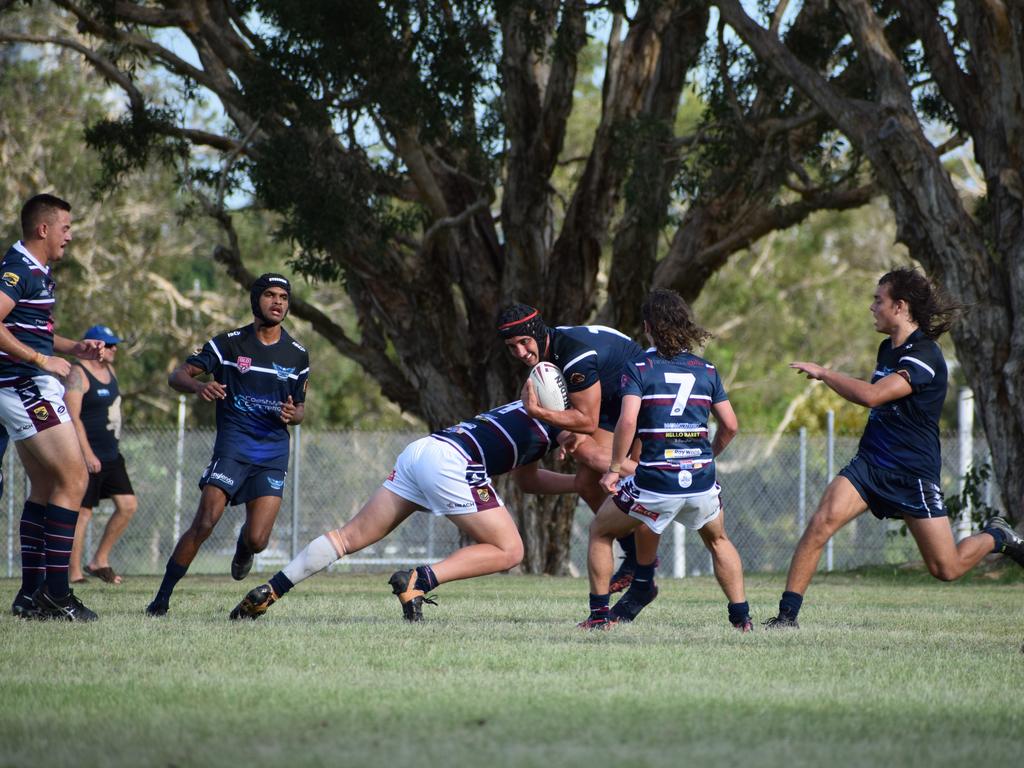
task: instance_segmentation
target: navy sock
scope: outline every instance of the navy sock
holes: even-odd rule
[[[429,565],[424,565],[416,568],[417,577],[415,585],[415,588],[426,593],[434,589],[438,586],[438,580],[432,569]]]
[[[602,594],[599,595],[591,593],[589,596],[590,611],[592,616],[607,613],[609,610],[610,593]]]
[[[174,561],[173,556],[168,561],[166,565],[165,574],[154,601],[158,603],[168,604],[172,593],[176,585],[187,572],[189,566],[181,565]]]
[[[779,606],[780,615],[784,616],[791,619],[796,619],[801,608],[803,599],[802,595],[792,592],[784,591]]]
[[[626,536],[617,540],[625,555],[621,565],[619,566],[635,567],[637,562],[636,557],[636,547],[635,534],[631,533]]]
[[[44,534],[46,553],[45,579],[48,593],[54,598],[64,598],[69,592],[68,567],[79,512],[48,503],[45,510]]]
[[[236,545],[236,559],[243,559],[252,553],[245,541],[245,532],[246,528],[244,524],[240,529]]]
[[[646,591],[651,589],[654,584],[655,563],[646,565],[637,565],[634,574],[634,578],[630,588],[635,590]]]
[[[991,535],[994,540],[994,546],[993,553],[1001,553],[1006,542],[1005,532],[998,528],[993,527],[983,529],[982,532]]]
[[[734,624],[741,623],[749,618],[749,603],[745,601],[740,603],[728,603],[728,613],[730,623]]]
[[[44,525],[46,506],[26,500],[24,506],[19,528],[22,569],[22,593],[30,596],[44,583],[46,572],[46,564],[44,530]]]
[[[269,580],[269,584],[279,599],[282,596],[292,589],[294,585],[288,577],[280,570]]]

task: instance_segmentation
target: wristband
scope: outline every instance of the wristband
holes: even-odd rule
[[[46,363],[47,357],[41,353],[36,352],[33,357],[31,361],[36,365],[42,369]]]
[[[621,464],[616,464],[612,463],[608,468],[608,472],[611,473],[619,474],[621,470]]]

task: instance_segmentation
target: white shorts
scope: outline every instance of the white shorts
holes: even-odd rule
[[[412,442],[400,454],[390,475],[383,483],[384,487],[405,499],[438,516],[469,514],[505,506],[495,491],[483,465],[472,461],[464,452],[450,443],[429,436]]]
[[[13,441],[19,441],[33,436],[49,428],[72,420],[63,401],[64,388],[57,378],[48,374],[42,374],[32,377],[22,378],[0,388],[0,420]]]
[[[618,493],[612,498],[617,507],[630,516],[642,522],[655,533],[662,534],[674,519],[690,530],[698,530],[719,516],[722,510],[720,497],[721,489],[717,483],[709,490],[701,494],[684,496],[659,494],[644,490],[636,486],[633,475],[620,482]]]

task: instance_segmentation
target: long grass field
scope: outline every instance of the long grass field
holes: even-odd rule
[[[226,578],[188,577],[179,585],[169,617],[151,620],[142,613],[159,580],[132,576],[117,588],[92,581],[77,592],[102,618],[88,625],[20,622],[6,612],[18,583],[0,580],[5,610],[0,622],[0,763],[4,766],[228,766],[242,768],[261,766],[485,766],[767,766],[926,766],[1021,765],[1024,734],[1024,582],[1019,568],[944,585],[919,573],[881,570],[819,576],[807,597],[799,631],[738,633],[727,626],[723,596],[711,577],[661,581],[661,596],[633,623],[605,632],[579,632],[574,624],[586,616],[585,579],[498,576],[441,586],[421,625],[405,625],[384,576],[319,575],[301,584],[257,622],[229,623],[227,613],[259,577],[237,584]],[[757,622],[773,614],[783,582],[782,576],[748,576],[748,595]]]

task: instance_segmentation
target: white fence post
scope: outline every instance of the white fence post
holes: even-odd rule
[[[180,537],[180,530],[183,490],[184,437],[185,433],[186,407],[186,396],[182,393],[179,397],[178,410],[178,424],[176,454],[175,492],[174,497],[175,501],[174,510],[173,533],[172,541],[177,542]]]
[[[959,490],[962,494],[965,488],[966,475],[973,462],[973,425],[974,403],[972,390],[966,387],[959,389],[958,400],[958,469],[960,477],[959,484]],[[957,542],[971,535],[972,530],[971,509],[969,505],[963,509],[956,524],[955,531]]]
[[[835,420],[835,413],[830,409],[827,413],[827,436],[826,459],[827,463],[826,472],[826,485],[832,481],[834,474]],[[833,547],[833,539],[830,537],[826,547],[826,565],[827,571],[831,572],[834,566]]]
[[[801,535],[805,527],[806,509],[806,482],[807,432],[805,427],[801,427],[799,431],[799,477],[798,500],[798,513],[797,522],[800,533]]]

